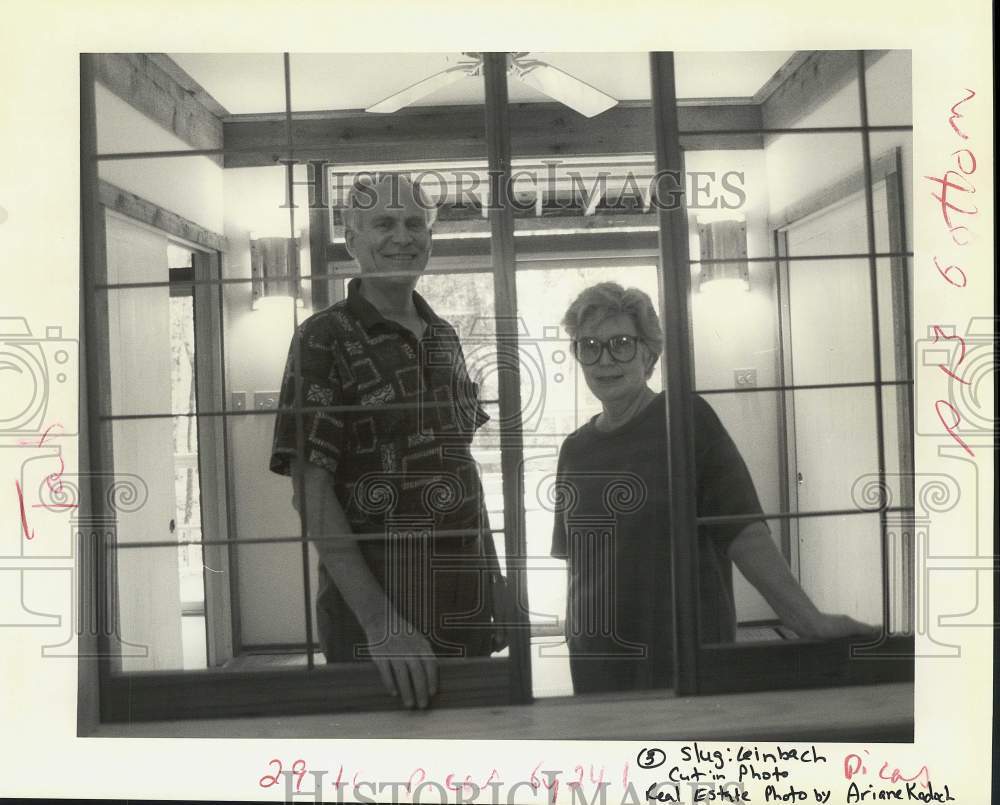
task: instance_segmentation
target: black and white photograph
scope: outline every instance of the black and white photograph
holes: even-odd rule
[[[912,737],[912,664],[913,560],[911,317],[912,83],[909,51],[341,54],[100,53],[83,55],[83,106],[96,148],[96,187],[84,185],[97,220],[87,278],[87,422],[92,468],[118,485],[93,512],[115,519],[109,545],[96,547],[109,618],[100,681],[102,722],[535,704],[530,737],[641,737],[641,723],[605,721],[587,728],[549,719],[548,710],[702,694],[884,684],[886,704],[863,725],[836,726],[853,697],[829,698],[829,721],[813,738]],[[468,737],[520,737],[503,719],[468,724]]]
[[[890,797],[978,803],[978,788],[923,749],[920,680],[925,663],[963,674],[993,635],[991,521],[995,440],[993,277],[970,257],[992,247],[992,86],[981,72],[946,82],[910,36],[784,36],[726,35],[620,37],[505,36],[509,49],[484,49],[474,30],[405,45],[386,7],[388,36],[262,37],[212,46],[209,26],[197,38],[113,36],[62,56],[67,154],[48,192],[78,216],[79,232],[39,229],[32,248],[79,252],[65,290],[35,271],[33,293],[60,299],[60,315],[3,306],[0,375],[5,375],[0,458],[10,459],[3,624],[65,683],[66,739],[98,756],[124,749],[119,765],[148,768],[148,745],[170,746],[164,768],[216,745],[241,776],[231,795],[275,801],[425,801],[636,802],[860,801]],[[86,795],[219,799],[220,780],[201,788],[160,780],[143,791],[122,783]],[[926,135],[919,80],[942,82]]]

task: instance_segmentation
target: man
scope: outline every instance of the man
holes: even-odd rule
[[[488,419],[477,401],[477,387],[469,380],[457,334],[414,290],[430,256],[434,208],[405,176],[391,174],[354,184],[344,215],[346,245],[362,274],[349,282],[347,298],[305,320],[293,338],[283,380],[270,469],[293,477],[295,509],[305,505],[306,528],[320,557],[317,623],[320,642],[328,663],[372,658],[388,690],[409,707],[426,707],[437,690],[437,656],[485,656],[504,645],[503,637],[490,619],[503,584],[486,516],[480,479],[469,449],[474,431]],[[360,538],[321,539],[352,534]]]

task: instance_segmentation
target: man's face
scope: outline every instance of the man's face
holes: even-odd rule
[[[422,273],[427,264],[431,249],[431,236],[427,212],[418,201],[413,187],[409,183],[392,179],[387,179],[370,189],[365,205],[375,195],[374,201],[368,209],[358,209],[355,226],[344,231],[348,250],[357,261],[362,273],[381,277],[380,281],[410,283]]]

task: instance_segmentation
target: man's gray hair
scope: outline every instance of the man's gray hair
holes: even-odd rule
[[[566,311],[562,324],[571,338],[575,339],[583,320],[596,315],[598,321],[602,321],[607,317],[620,314],[629,316],[634,324],[640,339],[654,356],[653,366],[663,350],[663,334],[657,313],[649,296],[638,288],[625,288],[616,282],[602,282],[587,288],[579,294]]]
[[[433,225],[437,217],[437,205],[430,200],[419,184],[414,182],[408,173],[392,172],[380,173],[364,172],[356,175],[350,189],[345,207],[342,211],[342,218],[345,228],[356,230],[359,211],[372,208],[373,194],[377,196],[379,187],[387,182],[396,186],[392,188],[392,197],[402,199],[403,187],[408,187],[412,197],[421,208],[425,210],[428,229]]]

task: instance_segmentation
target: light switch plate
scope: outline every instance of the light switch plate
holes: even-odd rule
[[[247,399],[246,392],[233,392],[231,395],[231,410],[241,411],[246,410]]]
[[[254,393],[254,410],[273,410],[278,407],[279,391],[259,391]]]
[[[757,386],[757,370],[753,368],[734,369],[734,381],[736,386],[742,388]]]

